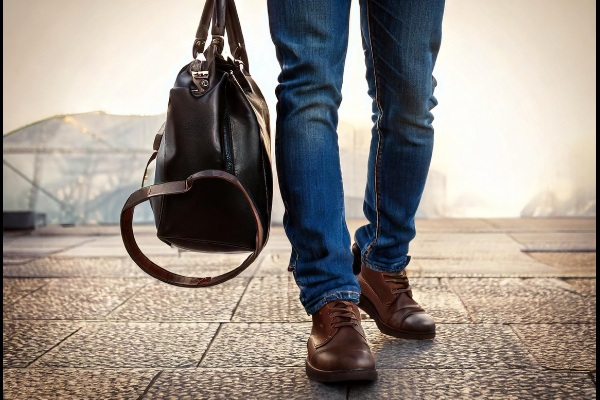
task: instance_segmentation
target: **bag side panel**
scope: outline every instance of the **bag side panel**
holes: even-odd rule
[[[259,91],[254,90],[250,92],[245,90],[240,86],[232,84],[229,89],[227,97],[228,107],[230,111],[230,122],[233,139],[233,149],[237,177],[251,195],[260,213],[264,231],[268,233],[270,224],[272,203],[272,190],[273,182],[270,152],[270,136],[268,120],[269,116],[267,107]],[[265,241],[269,236],[265,234]],[[249,79],[249,83],[254,83]]]

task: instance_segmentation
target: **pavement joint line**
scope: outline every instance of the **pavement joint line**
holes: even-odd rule
[[[232,311],[230,318],[230,321],[234,318],[235,314],[241,303],[243,298],[251,284],[252,284],[252,282],[255,278],[253,275],[248,281],[236,305]]]
[[[499,226],[489,219],[483,217],[482,221],[490,225],[499,232],[506,233],[546,233],[550,232],[555,233],[582,233],[595,232],[595,229],[567,229],[553,228],[539,229],[531,228],[527,229],[525,228],[521,229],[509,228]],[[581,218],[573,218],[576,219],[589,219],[586,217]],[[525,218],[528,219],[536,219],[536,217]],[[557,219],[561,219],[558,216]]]
[[[223,325],[223,323],[219,323],[219,325],[213,336],[211,340],[207,346],[199,361],[196,365],[196,368],[199,368],[201,364],[204,360],[208,353],[212,345],[216,339],[220,332]]]
[[[88,239],[69,246],[64,247],[58,250],[53,251],[39,255],[18,254],[18,256],[24,256],[31,257],[33,258],[27,262],[33,261],[40,258],[50,257],[59,253],[70,250],[74,248],[78,247],[97,240],[97,237],[92,238]],[[3,251],[3,256],[9,256],[7,257],[14,256],[10,252],[4,253]]]
[[[554,233],[589,233],[592,231],[564,231],[562,232],[553,230],[549,232],[509,232],[505,233],[508,237],[519,245],[521,253],[576,253],[581,252],[583,253],[596,252],[596,248],[581,248],[583,249],[565,248],[560,249],[552,248],[541,248],[534,246],[536,245],[529,246],[517,239],[514,235],[526,233],[537,233],[541,234]]]
[[[543,369],[542,365],[540,364],[540,360],[537,359],[531,349],[524,340],[519,333],[517,329],[515,329],[514,324],[507,324],[515,335],[518,341],[525,350],[526,353],[529,357],[532,364],[533,365],[538,367],[539,368]]]
[[[112,314],[121,307],[125,305],[128,301],[152,282],[149,281],[136,290],[120,304],[118,305],[107,314],[103,318],[108,319],[111,315]]]
[[[59,346],[72,336],[76,334],[78,332],[83,328],[83,326],[79,326],[76,330],[71,333],[57,343],[46,351],[27,364],[26,368],[32,367],[35,368],[35,364],[39,359],[47,354]]]
[[[596,249],[589,248],[573,249],[554,249],[526,248],[522,248],[520,251],[525,254],[530,253],[596,253]]]
[[[140,400],[144,398],[150,389],[158,379],[162,373],[163,371],[161,370],[153,377],[145,389],[143,393],[139,396],[137,400]]]
[[[475,317],[471,312],[463,299],[452,284],[452,279],[448,278],[448,286],[451,292],[456,296],[457,296],[462,305],[466,311],[468,316],[471,323],[476,324],[477,322],[476,318]]]
[[[3,309],[4,307],[5,306],[11,306],[30,294],[30,292],[24,291],[23,291],[21,296],[18,297],[14,299],[14,300],[7,304],[3,301]]]
[[[13,305],[20,301],[26,297],[38,291],[49,284],[51,282],[45,282],[45,283],[31,291],[23,291],[23,295],[19,297],[14,301],[7,305]],[[19,279],[46,279],[48,278],[28,277],[26,278],[16,278]]]

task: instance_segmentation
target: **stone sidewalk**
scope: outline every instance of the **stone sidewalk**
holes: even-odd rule
[[[321,384],[309,381],[304,374],[305,348],[311,322],[299,303],[297,286],[286,269],[290,246],[281,227],[273,227],[269,244],[255,263],[240,276],[219,286],[203,289],[186,289],[167,285],[144,274],[127,256],[116,227],[47,227],[30,232],[3,232],[3,398],[8,399],[466,399],[596,399],[596,220],[592,219],[435,219],[417,221],[418,235],[411,247],[412,262],[408,269],[415,298],[433,315],[439,325],[436,339],[423,341],[400,340],[380,334],[372,321],[363,314],[365,329],[378,362],[379,378],[375,383]],[[154,260],[181,274],[215,275],[235,266],[241,256],[217,256],[179,252],[157,241],[151,226],[137,227],[141,247]],[[362,223],[357,221],[349,221],[351,232]]]

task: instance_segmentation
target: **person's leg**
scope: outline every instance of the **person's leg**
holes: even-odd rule
[[[277,89],[276,159],[280,188],[285,207],[284,228],[293,248],[290,264],[301,293],[300,299],[313,322],[307,346],[306,372],[310,379],[326,382],[376,379],[375,361],[360,323],[360,313],[356,304],[359,299],[360,285],[352,270],[352,256],[349,250],[350,238],[345,219],[342,181],[337,138],[338,108],[341,101],[341,89],[348,38],[350,0],[311,1],[307,0],[268,0],[271,34],[282,70]]]
[[[275,148],[277,169],[282,198],[285,206],[284,227],[293,248],[290,264],[301,292],[300,299],[308,314],[313,314],[329,301],[344,300],[358,303],[360,287],[352,271],[352,256],[350,252],[350,238],[345,220],[344,201],[337,135],[338,109],[341,102],[341,90],[348,39],[350,0],[311,1],[307,0],[268,0],[268,6],[271,35],[276,48],[277,57],[282,69],[276,93],[278,99]]]
[[[361,25],[367,70],[369,93],[373,100],[373,128],[364,205],[364,211],[368,223],[355,232],[355,267],[362,291],[359,306],[371,315],[383,333],[402,338],[425,339],[435,337],[435,321],[415,301],[404,269],[410,260],[408,255],[409,243],[415,236],[414,219],[426,181],[433,149],[432,108],[438,103],[433,95],[435,80],[432,75],[441,40],[441,30],[444,0],[361,0]]]
[[[361,250],[363,264],[377,271],[390,272],[402,270],[409,263],[408,251],[409,243],[415,236],[414,219],[426,181],[433,149],[434,130],[432,126],[433,116],[430,110],[438,103],[433,95],[435,81],[432,74],[441,41],[441,28],[444,5],[444,0],[361,0],[361,26],[370,96],[373,100],[373,120],[372,139],[368,167],[368,176],[363,210],[369,223],[356,230],[355,239]]]

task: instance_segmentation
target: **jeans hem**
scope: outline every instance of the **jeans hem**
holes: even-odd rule
[[[400,261],[395,263],[384,265],[380,264],[376,264],[368,260],[363,257],[361,261],[363,266],[367,267],[372,270],[379,272],[399,272],[405,269],[411,260],[411,256],[406,256]]]
[[[355,304],[358,304],[360,296],[360,292],[345,290],[341,291],[337,291],[326,295],[309,305],[306,305],[305,308],[308,315],[311,315],[315,313],[322,307],[326,304],[332,301],[338,300],[345,301],[349,301]]]

